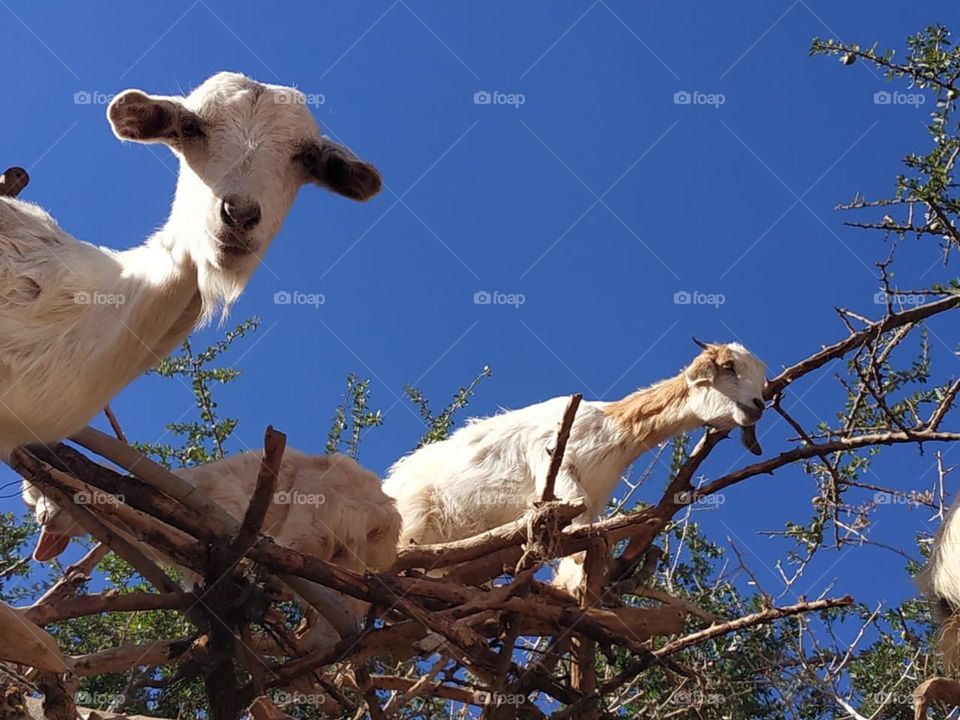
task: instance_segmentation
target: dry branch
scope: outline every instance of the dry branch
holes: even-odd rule
[[[549,450],[550,458],[544,488],[540,500],[542,502],[548,502],[556,499],[554,492],[556,478],[562,465],[563,458],[578,408],[582,400],[582,394],[578,393],[571,396],[558,427],[557,434],[553,447]]]
[[[22,609],[21,613],[23,617],[38,625],[44,625],[66,619],[92,615],[107,612],[128,612],[158,610],[186,610],[197,603],[197,597],[192,593],[181,592],[153,593],[136,592],[123,594],[108,593],[54,599]]]
[[[849,596],[838,598],[798,603],[794,605],[777,608],[772,608],[729,621],[713,625],[703,630],[691,634],[668,643],[653,653],[659,657],[664,657],[722,635],[798,614],[840,607],[848,606],[853,603],[853,598]]]
[[[72,671],[79,676],[94,676],[114,672],[122,672],[137,666],[155,666],[175,663],[183,659],[193,643],[193,639],[182,638],[141,644],[128,644],[93,653],[72,657]]]
[[[69,666],[67,660],[60,651],[54,638],[14,608],[0,602],[0,659],[17,663],[57,673],[67,672]]]

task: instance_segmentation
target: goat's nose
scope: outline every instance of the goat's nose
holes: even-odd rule
[[[252,198],[238,195],[227,195],[222,201],[220,211],[221,218],[225,225],[233,229],[251,230],[258,224],[261,218],[261,211],[259,203]]]
[[[754,406],[759,410],[764,410],[765,406],[765,404],[763,400],[759,398],[754,398],[753,401]]]

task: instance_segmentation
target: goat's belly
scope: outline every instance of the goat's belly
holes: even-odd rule
[[[523,516],[530,507],[526,496],[481,489],[466,497],[449,498],[446,504],[447,536],[450,541],[470,537],[514,521]]]
[[[116,383],[100,383],[110,385],[109,389],[94,387],[94,393],[82,378],[64,372],[56,382],[51,376],[39,377],[34,372],[18,379],[14,378],[10,384],[0,383],[0,395],[4,395],[0,407],[0,452],[8,453],[18,446],[39,443],[52,443],[63,439],[83,428],[104,408],[119,388],[114,390]]]

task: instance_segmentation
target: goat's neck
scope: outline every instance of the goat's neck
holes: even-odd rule
[[[201,316],[201,304],[198,265],[193,248],[202,247],[203,217],[191,216],[191,209],[178,188],[171,212],[165,224],[139,247],[123,252],[123,274],[129,281],[123,283],[128,314],[129,330],[160,357],[164,357],[195,327]]]
[[[619,425],[630,462],[644,452],[675,435],[698,428],[703,422],[689,409],[689,388],[685,378],[682,374],[630,394],[621,400],[610,403],[604,411]]]

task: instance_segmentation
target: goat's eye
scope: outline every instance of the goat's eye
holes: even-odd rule
[[[732,361],[727,361],[729,362],[722,363],[720,367],[725,372],[731,373],[735,373],[736,371],[735,363]]]
[[[203,128],[199,120],[195,118],[185,118],[181,124],[181,138],[188,140],[200,138],[204,136]]]

